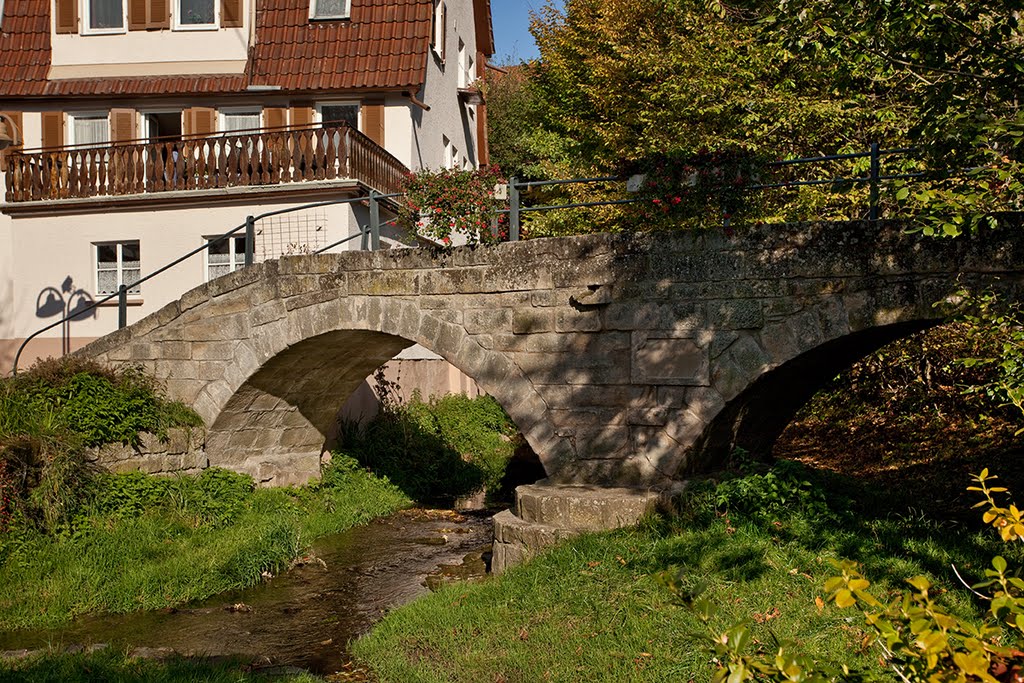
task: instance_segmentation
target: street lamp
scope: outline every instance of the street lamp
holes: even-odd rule
[[[13,119],[9,116],[4,114],[0,114],[0,152],[10,147],[22,144],[19,140],[20,132]]]

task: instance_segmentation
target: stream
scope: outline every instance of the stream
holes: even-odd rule
[[[220,594],[200,602],[162,611],[83,617],[60,629],[0,633],[0,652],[107,644],[157,656],[175,653],[186,656],[238,656],[260,666],[299,667],[321,675],[340,671],[351,664],[346,644],[369,630],[388,610],[411,601],[441,583],[484,577],[492,535],[490,514],[417,509],[404,511],[315,542],[309,555],[287,571],[251,588]]]

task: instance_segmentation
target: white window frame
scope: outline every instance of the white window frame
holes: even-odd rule
[[[124,268],[123,245],[133,243],[139,245],[139,253],[140,259],[139,272],[142,276],[141,245],[141,240],[135,239],[104,241],[92,243],[94,287],[97,296],[108,296],[110,292],[100,293],[99,274],[100,270],[99,263],[99,247],[116,245],[116,268],[117,278],[116,287],[113,293],[116,293],[122,284],[129,284],[124,281]],[[128,299],[140,299],[141,295],[141,284],[138,291],[134,292],[128,291]]]
[[[226,118],[228,115],[249,114],[256,114],[259,120],[258,124],[254,130],[261,129],[264,124],[263,109],[259,106],[253,107],[236,107],[218,108],[218,131],[224,135],[230,135],[237,134],[237,131],[227,129]]]
[[[344,4],[345,6],[342,14],[334,15],[327,15],[319,16],[316,12],[318,0],[310,0],[309,19],[311,21],[324,21],[349,19],[351,15],[351,0],[344,0]]]
[[[106,110],[95,110],[93,111],[86,111],[68,112],[67,115],[66,145],[71,146],[86,143],[80,143],[76,140],[75,131],[75,123],[77,119],[101,118],[105,118],[107,122],[107,134],[108,142],[99,144],[109,144],[112,136],[110,117],[110,112]]]
[[[214,20],[212,24],[182,24],[180,20],[182,15],[181,4],[181,0],[173,0],[173,9],[172,13],[173,17],[173,30],[178,31],[203,31],[218,30],[220,26],[221,1],[217,0],[213,0],[214,10]]]
[[[329,100],[315,103],[314,108],[315,123],[324,124],[322,107],[339,106],[354,106],[358,109],[357,118],[357,124],[356,129],[361,131],[363,122],[363,108],[360,101],[356,100]]]
[[[447,29],[447,9],[446,0],[435,0],[433,8],[431,42],[431,47],[443,65],[446,57]]]
[[[109,35],[124,34],[128,32],[128,16],[127,5],[130,0],[121,0],[122,10],[122,27],[118,28],[91,28],[91,21],[90,0],[81,0],[81,14],[82,18],[81,35]]]
[[[232,273],[244,267],[244,258],[245,254],[244,249],[240,254],[236,249],[236,240],[240,238],[244,240],[244,233],[241,235],[233,235],[227,239],[229,247],[229,262],[228,260],[229,269],[228,273]],[[220,237],[220,235],[202,237],[204,246],[203,253],[204,275],[204,282],[209,282],[211,279],[210,275],[209,248],[210,243]],[[236,263],[236,257],[241,257],[242,263]],[[215,264],[218,265],[226,265],[224,264]]]

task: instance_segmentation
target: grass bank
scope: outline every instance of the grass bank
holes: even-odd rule
[[[203,659],[175,658],[163,660],[140,659],[118,651],[106,650],[98,653],[69,655],[65,654],[42,655],[16,661],[0,661],[0,678],[7,683],[50,683],[57,681],[64,683],[180,683],[186,681],[209,683],[260,683],[271,680],[280,683],[313,683],[322,680],[309,674],[249,671],[243,664],[230,661],[216,661]]]
[[[750,474],[692,496],[679,516],[652,521],[638,529],[579,537],[496,579],[476,585],[454,585],[389,614],[369,635],[354,644],[355,654],[377,671],[382,682],[521,681],[709,681],[714,669],[697,636],[708,630],[657,581],[661,572],[678,573],[684,590],[701,590],[723,609],[715,621],[718,632],[743,619],[751,619],[756,647],[774,654],[776,639],[794,641],[801,652],[858,667],[873,667],[878,652],[864,650],[858,620],[824,601],[823,582],[835,572],[829,558],[848,558],[860,561],[880,592],[902,587],[904,578],[923,573],[945,586],[957,586],[950,562],[970,579],[978,577],[996,551],[1008,551],[989,535],[922,516],[896,514],[884,493],[872,492],[837,476],[820,475],[788,462],[767,473]],[[966,591],[952,590],[942,598],[956,613],[971,616],[979,609]]]
[[[117,612],[163,608],[258,583],[264,572],[276,573],[287,567],[314,539],[360,524],[410,504],[408,498],[389,482],[371,475],[349,458],[337,457],[317,484],[297,489],[254,489],[251,478],[220,470],[208,470],[198,477],[155,478],[140,474],[101,475],[89,502],[81,508],[74,521],[62,533],[48,534],[24,526],[0,536],[0,629],[56,626],[84,613]]]

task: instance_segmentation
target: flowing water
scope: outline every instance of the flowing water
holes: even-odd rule
[[[201,602],[169,610],[82,618],[61,629],[0,633],[0,651],[54,647],[85,646],[100,643],[127,648],[156,649],[156,653],[175,653],[187,656],[238,656],[262,665],[293,666],[319,673],[336,672],[348,666],[347,643],[367,631],[389,609],[408,602],[444,582],[484,576],[492,529],[490,517],[480,513],[459,514],[447,511],[408,510],[315,542],[310,556],[286,572],[252,588],[218,595]]]

